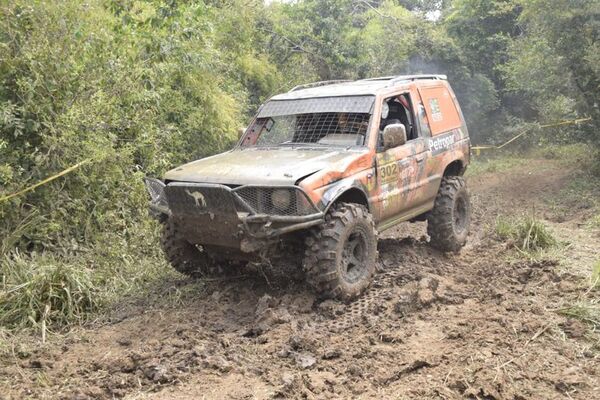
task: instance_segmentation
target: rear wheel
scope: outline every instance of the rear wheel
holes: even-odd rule
[[[335,298],[346,301],[354,298],[361,294],[370,284],[375,272],[377,256],[377,234],[372,217],[364,206],[350,203],[341,203],[331,210],[326,217],[326,223],[319,228],[312,231],[306,242],[306,252],[303,265],[309,283],[324,297]]]
[[[427,231],[431,239],[431,245],[439,250],[451,252],[456,252],[465,245],[469,231],[471,207],[466,185],[464,178],[457,176],[443,177],[435,202],[434,208],[429,214],[427,219],[428,223]]]

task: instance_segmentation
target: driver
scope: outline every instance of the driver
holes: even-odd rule
[[[382,133],[385,127],[392,124],[401,123],[401,122],[398,118],[390,116],[390,107],[388,103],[389,102],[384,102],[382,108],[381,114],[380,133]]]
[[[363,135],[366,130],[368,123],[364,118],[357,114],[343,113],[337,113],[337,134],[359,134]]]

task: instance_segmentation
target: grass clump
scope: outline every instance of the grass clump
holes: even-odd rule
[[[595,229],[600,229],[600,213],[595,215],[591,218],[590,219],[587,224],[590,228]]]
[[[600,289],[600,260],[598,260],[593,267],[592,271],[591,280],[592,288],[595,289]]]
[[[0,324],[7,327],[23,327],[57,325],[64,325],[83,322],[90,313],[98,309],[100,305],[100,300],[93,279],[93,272],[80,265],[69,264],[49,256],[25,257],[17,253],[10,257],[4,257],[1,262],[0,269],[2,284],[0,292]]]
[[[594,328],[600,328],[600,305],[595,302],[583,301],[558,310],[558,313],[568,317],[574,318],[585,322],[590,324]]]
[[[127,239],[110,234],[97,238],[99,245],[89,248],[80,248],[69,254],[58,254],[52,252],[24,254],[17,249],[0,256],[0,326],[12,331],[27,329],[41,330],[43,339],[47,330],[55,332],[99,318],[112,307],[125,301],[129,298],[146,298],[156,284],[172,276],[156,243],[156,232],[149,228],[142,231],[149,234],[138,240],[132,240],[129,244]]]
[[[528,253],[547,249],[555,246],[558,242],[543,222],[533,216],[526,216],[515,219],[510,219],[499,217],[496,221],[495,232],[501,239],[509,241],[515,247],[519,250]]]
[[[589,289],[580,297],[578,301],[563,308],[556,310],[559,314],[588,323],[595,332],[600,328],[600,298],[597,297],[598,289],[600,289],[600,259],[593,265],[590,279],[591,283]]]

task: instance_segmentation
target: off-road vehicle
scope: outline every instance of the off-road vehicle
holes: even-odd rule
[[[146,184],[151,197],[151,209],[164,224],[162,245],[167,258],[176,270],[192,276],[213,275],[242,267],[247,263],[267,260],[302,249],[300,258],[308,281],[321,295],[346,300],[356,297],[370,284],[376,268],[378,233],[403,221],[426,220],[431,245],[443,251],[457,251],[465,244],[470,224],[470,204],[463,174],[469,162],[470,142],[466,125],[456,98],[444,75],[407,75],[348,81],[328,81],[302,85],[268,99],[232,150],[183,165],[166,173],[163,180],[147,178]]]

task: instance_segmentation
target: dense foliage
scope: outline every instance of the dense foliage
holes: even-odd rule
[[[156,258],[156,251],[145,251],[153,242],[157,227],[147,216],[142,176],[160,174],[179,163],[223,150],[232,144],[238,128],[244,124],[260,102],[275,93],[307,81],[411,73],[447,73],[459,97],[475,143],[501,141],[517,129],[528,128],[535,140],[600,142],[600,114],[597,95],[600,91],[600,3],[586,0],[401,0],[308,0],[289,2],[250,0],[199,1],[153,0],[91,0],[49,1],[13,0],[0,3],[0,198],[88,158],[91,162],[74,172],[25,195],[0,203],[0,253],[4,281],[12,276],[15,265],[40,264],[36,257],[51,257],[53,263],[89,260],[88,267],[113,266],[133,254]],[[536,124],[590,116],[594,119],[586,125],[539,131]]]

